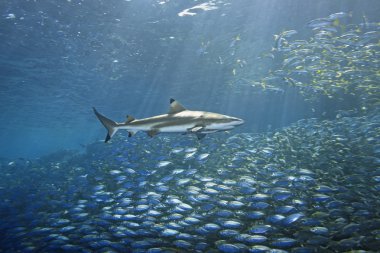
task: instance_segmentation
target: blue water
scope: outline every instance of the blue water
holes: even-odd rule
[[[267,252],[271,249],[287,252],[338,252],[353,250],[374,252],[380,248],[378,204],[380,184],[379,102],[380,2],[376,0],[319,1],[303,0],[223,0],[219,1],[137,0],[79,0],[19,1],[2,0],[0,6],[0,171],[3,176],[0,180],[0,233],[0,252],[215,252]],[[141,131],[129,139],[127,131],[119,131],[108,144],[103,144],[106,131],[93,113],[92,107],[117,122],[124,122],[127,114],[139,119],[168,112],[171,97],[190,109],[220,113],[244,119],[245,123],[232,131],[208,134],[202,141],[191,135],[161,133],[151,138]],[[285,35],[295,29],[295,34]]]
[[[178,12],[197,4],[192,1],[60,1],[1,1],[1,69],[1,137],[0,155],[4,157],[23,157],[34,158],[62,149],[80,149],[82,145],[98,140],[102,130],[91,111],[92,105],[113,119],[123,120],[127,113],[139,118],[167,112],[169,98],[174,97],[190,108],[223,113],[243,118],[248,122],[240,131],[264,131],[271,125],[272,129],[283,126],[302,118],[321,116],[323,112],[343,105],[307,104],[297,93],[290,90],[284,95],[259,93],[250,89],[249,85],[239,85],[231,70],[237,67],[239,71],[249,71],[252,79],[256,79],[272,66],[256,59],[262,52],[270,50],[273,45],[273,35],[285,30],[299,29],[299,38],[306,37],[309,32],[304,25],[310,20],[341,11],[353,11],[353,21],[361,22],[361,17],[364,13],[372,21],[376,20],[379,7],[376,1],[320,1],[316,3],[309,1],[236,1],[229,3],[217,3],[218,10],[200,11],[198,15],[179,17]],[[236,66],[239,59],[247,61],[243,68]],[[223,58],[223,64],[218,64],[219,57]],[[242,40],[233,43],[238,35]]]

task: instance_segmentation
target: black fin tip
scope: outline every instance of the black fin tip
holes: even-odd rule
[[[107,143],[111,138],[109,134],[108,133],[105,139],[105,143]]]

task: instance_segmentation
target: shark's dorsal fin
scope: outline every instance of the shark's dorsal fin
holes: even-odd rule
[[[129,123],[135,120],[135,118],[133,116],[127,115],[125,123]]]
[[[170,108],[168,114],[173,114],[181,112],[187,110],[186,108],[177,101],[172,98],[170,100]]]

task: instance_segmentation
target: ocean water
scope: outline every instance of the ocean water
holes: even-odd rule
[[[7,1],[0,1],[0,173],[0,252],[380,252],[380,73],[380,2],[373,0],[321,1],[297,0],[236,0],[232,1],[124,0]],[[225,115],[216,127],[192,118],[183,133],[168,133],[156,125],[150,132],[121,129],[105,144],[107,131],[102,124],[112,121],[138,125],[139,119],[167,113],[178,102],[188,110],[213,112]],[[230,117],[242,119],[244,124],[230,127]],[[92,108],[111,120],[99,122]],[[180,117],[175,113],[168,118]]]

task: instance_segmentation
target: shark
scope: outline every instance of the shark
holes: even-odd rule
[[[226,115],[204,111],[195,111],[189,110],[176,100],[172,98],[170,100],[170,107],[168,112],[169,113],[140,119],[136,119],[128,114],[125,121],[126,122],[118,123],[108,118],[100,113],[93,106],[93,111],[99,120],[107,130],[107,134],[105,140],[106,143],[113,137],[118,130],[124,129],[128,131],[129,138],[139,131],[147,132],[148,136],[152,137],[160,133],[172,133],[195,134],[199,140],[205,137],[206,134],[230,130],[243,124],[244,120]]]

